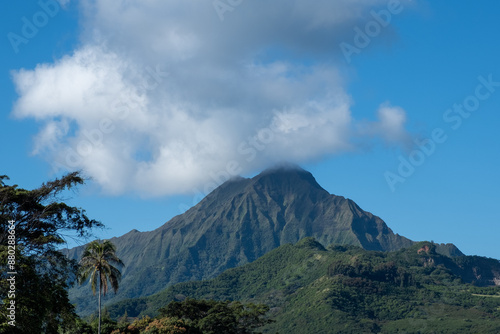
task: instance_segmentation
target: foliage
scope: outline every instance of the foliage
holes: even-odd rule
[[[93,293],[95,295],[97,286],[99,287],[98,306],[98,310],[99,314],[98,319],[98,333],[101,334],[101,295],[106,295],[109,287],[108,283],[115,292],[118,290],[121,273],[118,267],[121,267],[125,264],[116,256],[116,247],[108,240],[101,242],[97,240],[94,240],[87,245],[80,261],[79,276],[79,281],[81,285],[88,277],[90,281]],[[103,333],[111,332],[103,327]]]
[[[63,329],[75,325],[76,317],[74,307],[70,304],[66,290],[74,281],[77,268],[76,262],[65,257],[56,247],[65,242],[65,233],[74,233],[79,237],[88,236],[92,227],[102,227],[101,223],[87,217],[84,210],[66,204],[59,199],[64,192],[84,183],[83,178],[76,172],[46,183],[36,189],[28,190],[6,184],[7,176],[0,176],[0,298],[0,313],[7,314],[6,309],[8,301],[7,272],[13,272],[7,265],[9,246],[15,246],[15,278],[16,327],[9,326],[3,318],[0,328],[1,332],[38,333],[57,333],[59,327]],[[15,245],[8,245],[9,235],[15,235]],[[9,224],[12,220],[14,234],[9,233]]]
[[[100,321],[100,330],[102,334],[109,334],[113,332],[117,327],[118,325],[117,321],[113,320],[110,316],[106,309],[105,309],[102,314]],[[90,325],[91,329],[92,327],[92,333],[98,333],[99,331],[99,318],[94,316],[91,318]]]
[[[119,281],[121,278],[121,274],[119,267],[124,266],[123,262],[116,256],[116,247],[108,240],[102,241],[94,240],[87,245],[80,261],[79,281],[82,285],[86,279],[89,278],[94,296],[95,296],[97,284],[101,290],[100,294],[106,295],[109,289],[108,280],[112,289],[116,292],[119,286]]]
[[[79,318],[77,318],[75,322],[64,328],[60,328],[59,330],[59,334],[95,334],[91,325],[85,321]]]
[[[156,319],[151,322],[145,329],[144,334],[181,334],[188,333],[187,327],[182,320],[177,319],[173,318],[159,318],[161,319]]]
[[[127,334],[136,334],[143,333],[144,331],[149,325],[153,320],[149,316],[145,316],[141,318],[134,321],[133,323],[126,327],[113,332],[113,334],[118,334],[122,333]]]
[[[181,302],[172,302],[159,310],[160,315],[155,320],[147,316],[136,320],[128,326],[120,329],[116,329],[112,334],[217,334],[223,333],[228,334],[248,334],[255,333],[254,329],[271,322],[265,315],[269,310],[267,306],[260,304],[243,304],[239,302],[220,301],[210,300],[197,300],[188,298]]]
[[[185,321],[187,325],[187,333],[193,333],[214,334],[218,333],[237,334],[252,334],[254,329],[270,322],[264,315],[269,311],[269,307],[261,304],[257,305],[251,303],[245,304],[238,302],[207,300],[197,300],[188,298],[181,302],[173,301],[164,307],[159,309],[160,316],[164,317],[181,319]]]
[[[269,306],[269,316],[276,321],[257,328],[264,333],[376,333],[500,333],[500,294],[500,287],[479,287],[472,284],[485,283],[488,270],[498,270],[498,261],[484,258],[470,257],[451,258],[437,253],[431,243],[418,243],[409,248],[394,252],[367,251],[355,246],[331,246],[324,249],[308,238],[294,245],[284,245],[247,265],[229,270],[212,280],[176,284],[150,297],[126,301],[110,306],[111,314],[123,314],[122,304],[130,315],[143,314],[180,317],[188,323],[195,322],[200,323],[200,317],[207,315],[210,304],[202,303],[202,299],[217,299],[223,306],[224,300],[239,300],[243,302],[263,303]],[[224,321],[231,320],[231,316],[220,309],[217,317]],[[480,271],[485,275],[481,278],[471,277],[470,273]],[[174,302],[182,299],[189,296],[184,302]],[[161,306],[173,301],[167,308]]]
[[[181,320],[176,318],[172,318],[164,317],[153,319],[147,316],[136,320],[131,324],[123,327],[115,329],[111,334],[143,334],[141,333],[150,334],[183,334],[187,333],[187,329],[185,323]]]

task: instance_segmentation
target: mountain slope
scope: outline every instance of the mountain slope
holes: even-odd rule
[[[294,243],[307,236],[314,237],[323,244],[348,244],[362,247],[369,250],[390,251],[410,246],[413,241],[393,233],[381,219],[361,209],[352,200],[330,194],[319,185],[310,173],[298,167],[287,166],[267,170],[251,179],[235,178],[221,185],[192,208],[153,231],[145,232],[132,231],[120,237],[110,239],[117,247],[117,253],[126,265],[124,269],[121,287],[116,296],[110,294],[107,300],[115,300],[150,295],[173,283],[211,278],[227,269],[249,263],[283,244]],[[78,313],[85,315],[94,310],[94,300],[88,293],[88,286],[71,288],[70,297],[77,305]],[[70,258],[79,258],[84,246],[66,251]]]
[[[288,244],[279,247],[250,264],[226,271],[213,280],[181,283],[172,286],[152,296],[119,302],[108,309],[113,317],[118,317],[127,312],[128,316],[156,315],[159,308],[163,307],[173,300],[181,300],[187,297],[201,299],[234,300],[269,304],[276,322],[265,328],[268,333],[369,333],[393,333],[397,332],[424,333],[498,333],[500,329],[500,294],[498,287],[480,288],[469,284],[492,285],[500,275],[500,264],[498,260],[472,256],[448,257],[435,252],[436,245],[428,242],[421,242],[403,250],[387,253],[368,251],[352,246],[336,246],[325,248],[312,238],[306,238],[294,245]]]

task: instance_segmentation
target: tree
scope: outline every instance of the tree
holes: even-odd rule
[[[101,333],[101,295],[106,295],[110,285],[116,294],[119,287],[119,282],[121,278],[121,273],[119,267],[124,266],[123,262],[116,256],[116,247],[108,240],[102,241],[95,240],[88,244],[83,253],[79,265],[80,263],[79,283],[82,284],[89,278],[94,296],[95,295],[97,286],[99,290],[98,301],[99,322],[98,331],[99,334]]]
[[[90,326],[92,329],[92,333],[95,333],[100,331],[101,333],[110,334],[117,329],[118,329],[118,325],[117,321],[112,319],[109,314],[107,308],[104,308],[102,312],[101,311],[101,315],[100,322],[98,317],[92,316],[90,321],[89,322]]]
[[[201,333],[212,334],[220,333],[233,334],[253,334],[255,329],[273,321],[264,316],[269,310],[269,306],[262,304],[243,304],[237,301],[232,302],[228,301],[200,300],[187,298],[181,302],[173,301],[166,306],[159,309],[160,317],[179,319],[183,320],[186,325],[188,334],[197,334]]]
[[[63,329],[76,321],[77,317],[66,290],[75,280],[77,272],[77,262],[69,259],[57,249],[65,242],[65,233],[76,234],[76,237],[88,237],[92,228],[104,226],[99,222],[88,218],[83,209],[70,206],[61,201],[60,197],[67,191],[85,183],[79,172],[75,172],[43,184],[39,188],[28,190],[7,184],[8,176],[0,176],[0,301],[0,314],[9,315],[7,308],[14,302],[15,310],[13,317],[7,319],[3,318],[0,327],[0,333],[57,333],[59,326]],[[8,278],[12,280],[15,293],[10,295],[11,287]],[[14,318],[15,327],[7,322]],[[16,274],[7,274],[12,271]]]

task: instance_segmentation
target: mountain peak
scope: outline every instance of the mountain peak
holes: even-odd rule
[[[269,173],[282,172],[303,172],[308,173],[308,172],[296,164],[288,162],[280,162],[271,167],[270,167],[262,172],[261,174]]]
[[[127,296],[143,296],[154,293],[167,285],[190,280],[210,278],[227,269],[251,262],[281,245],[297,242],[304,237],[314,237],[319,245],[307,238],[301,245],[307,248],[322,249],[320,245],[349,244],[363,247],[370,250],[394,250],[413,245],[412,241],[393,233],[381,219],[361,209],[351,201],[339,196],[332,195],[318,184],[313,175],[296,165],[283,163],[266,170],[251,179],[237,177],[227,181],[186,212],[173,218],[158,229],[148,232],[131,232],[114,240],[117,250],[128,266],[124,269],[122,284],[125,288],[112,298],[117,299]],[[87,291],[80,287],[72,291],[72,296],[79,295],[74,301],[78,304],[90,305]]]
[[[326,192],[317,182],[313,175],[296,164],[285,162],[276,165],[265,170],[252,179],[256,183],[269,183],[274,185],[281,184],[293,185],[295,189],[301,185],[305,186],[306,185]]]

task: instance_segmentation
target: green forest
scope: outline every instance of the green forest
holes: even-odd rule
[[[266,333],[464,333],[498,333],[500,329],[500,289],[496,287],[478,287],[473,280],[466,284],[468,270],[480,270],[481,266],[498,265],[498,260],[467,256],[452,258],[436,253],[434,244],[430,242],[421,242],[409,248],[394,252],[367,251],[355,246],[332,245],[326,248],[311,238],[306,238],[294,245],[283,245],[248,265],[228,270],[213,280],[181,283],[170,287],[159,293],[146,298],[126,300],[110,306],[107,311],[114,317],[125,314],[136,316],[161,316],[159,310],[169,302],[186,298],[228,300],[266,304],[270,309],[267,315],[272,321],[259,329]]]

